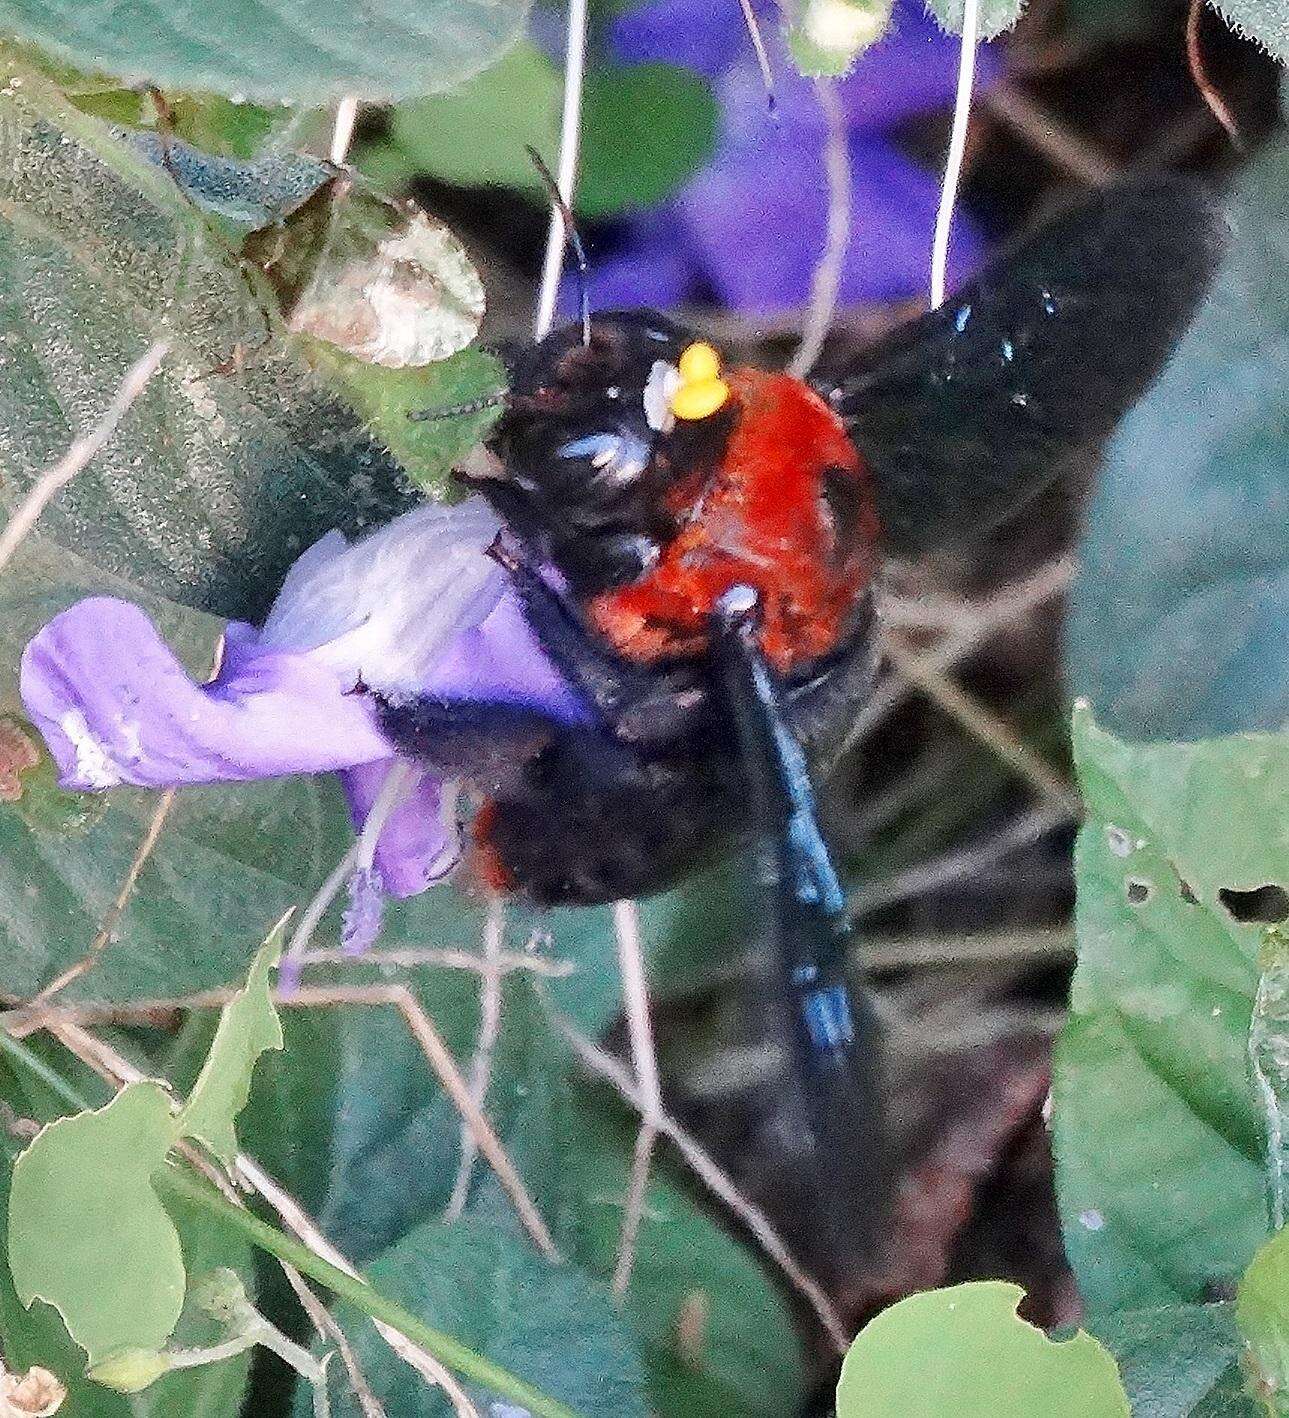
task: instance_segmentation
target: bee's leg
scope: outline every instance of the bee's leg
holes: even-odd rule
[[[857,1237],[874,1230],[886,1184],[877,1049],[878,1025],[867,993],[851,991],[846,968],[851,940],[844,895],[821,834],[804,754],[780,710],[782,691],[757,642],[757,596],[741,585],[723,596],[715,612],[713,642],[718,677],[734,721],[760,848],[761,882],[767,893],[766,916],[781,970],[797,1077],[804,1086],[805,1128],[793,1142],[796,1165],[819,1178],[823,1219],[848,1230],[849,1254]],[[862,1167],[849,1178],[845,1158],[859,1156]]]
[[[521,598],[527,620],[561,673],[582,692],[614,736],[624,741],[642,744],[670,737],[691,718],[695,709],[706,697],[706,690],[692,670],[665,672],[631,666],[598,640],[586,625],[578,607],[565,592],[551,584],[521,548],[506,539],[498,538],[488,552],[508,573]]]

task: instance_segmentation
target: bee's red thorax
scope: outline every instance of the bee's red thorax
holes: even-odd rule
[[[750,584],[761,594],[763,649],[781,674],[824,656],[839,644],[850,614],[872,575],[877,519],[869,475],[839,418],[817,394],[792,376],[739,368],[724,374],[739,414],[720,464],[696,486],[682,481],[674,491],[672,510],[681,518],[681,529],[643,580],[596,595],[587,608],[592,622],[625,657],[644,664],[705,649],[708,622],[717,598],[734,584]]]

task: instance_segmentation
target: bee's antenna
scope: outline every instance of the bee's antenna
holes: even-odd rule
[[[591,341],[591,327],[588,264],[583,244],[573,215],[545,161],[532,145],[524,145],[547,190],[552,207],[561,215],[567,243],[574,255],[578,270],[580,306],[583,344],[588,346]]]
[[[435,421],[474,414],[503,403],[507,397],[507,391],[502,390],[468,401],[452,405],[424,410],[412,410],[407,415],[408,419],[414,421]]]
[[[738,0],[761,73],[766,92],[767,109],[771,118],[777,118],[777,106],[772,69],[762,34],[759,21],[752,6],[751,0]]]

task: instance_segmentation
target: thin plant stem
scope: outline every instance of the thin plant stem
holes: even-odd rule
[[[102,952],[108,945],[128,905],[143,869],[157,846],[176,795],[174,788],[162,792],[155,806],[147,827],[115,898],[103,918],[86,954],[63,971],[31,998],[30,1007],[37,1010],[50,1001],[69,985],[92,969]]]
[[[979,30],[979,0],[964,0],[962,37],[953,122],[934,233],[930,281],[930,306],[937,309],[945,299],[949,242],[965,153],[973,89],[975,64]]]
[[[5,567],[52,499],[103,450],[112,437],[122,419],[136,401],[159,367],[169,350],[169,340],[162,339],[154,342],[126,372],[107,408],[94,426],[75,440],[62,458],[39,476],[11,516],[0,535],[0,571]]]
[[[583,82],[585,73],[588,23],[588,0],[569,0],[560,144],[556,181],[558,190],[566,206],[571,210],[578,168]],[[534,325],[534,339],[540,341],[548,334],[553,322],[564,258],[566,236],[563,214],[556,208],[551,212]]]
[[[650,1165],[663,1111],[660,1080],[651,1025],[638,907],[633,899],[614,902],[613,917],[626,1019],[636,1082],[641,1102],[641,1123],[636,1139],[611,1288],[614,1295],[621,1298],[628,1290],[646,1200]]]
[[[491,1079],[493,1056],[500,1031],[502,1008],[502,971],[499,965],[505,933],[505,905],[501,897],[489,897],[482,935],[484,968],[481,972],[480,1001],[480,1020],[474,1056],[471,1065],[470,1088],[477,1104],[483,1108]],[[452,1192],[444,1214],[446,1220],[450,1221],[460,1218],[466,1204],[478,1148],[472,1131],[463,1120],[461,1132],[461,1157]]]
[[[356,96],[348,95],[340,100],[337,106],[329,152],[330,161],[338,166],[342,165],[346,162],[357,120],[359,102]]]
[[[1205,65],[1201,40],[1201,25],[1203,13],[1203,0],[1191,0],[1186,27],[1186,51],[1191,76],[1205,104],[1226,133],[1237,153],[1245,151],[1246,146],[1232,109],[1214,83]]]
[[[672,1118],[663,1112],[657,1119],[657,1130],[672,1142],[697,1178],[744,1224],[758,1245],[812,1310],[838,1354],[845,1353],[851,1336],[820,1284],[801,1267],[762,1210],[749,1200],[699,1143]],[[644,1099],[628,1068],[576,1028],[572,1023],[546,1003],[549,1014],[578,1057],[591,1072],[608,1081],[637,1112],[644,1112]]]
[[[827,134],[824,158],[828,189],[828,204],[824,245],[813,275],[810,298],[803,326],[801,341],[788,369],[796,378],[804,378],[817,361],[835,314],[843,270],[851,233],[852,175],[845,117],[835,85],[825,80],[816,80],[815,85],[817,100],[825,118]]]
[[[902,676],[920,689],[971,734],[989,748],[1051,804],[1064,810],[1068,816],[1082,816],[1082,803],[1077,793],[1063,777],[1021,739],[1000,716],[969,694],[942,672],[926,664],[921,657],[888,639],[885,648],[887,657]]]

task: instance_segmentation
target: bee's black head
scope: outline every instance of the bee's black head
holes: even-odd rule
[[[503,413],[485,441],[494,461],[487,473],[467,478],[491,501],[513,530],[564,573],[576,591],[588,592],[633,580],[647,570],[674,529],[663,500],[674,481],[717,459],[733,420],[724,406],[729,392],[715,375],[715,353],[708,350],[712,371],[702,383],[717,401],[708,413],[690,414],[675,398],[687,380],[682,370],[688,351],[709,349],[676,325],[652,311],[597,314],[585,343],[580,325],[562,327],[537,344],[501,353],[511,382]]]

